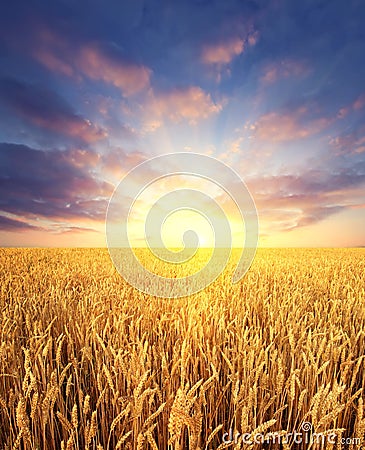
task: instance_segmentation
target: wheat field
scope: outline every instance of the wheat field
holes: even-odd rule
[[[203,291],[189,298],[173,299],[154,298],[134,290],[117,274],[106,249],[0,249],[1,268],[0,422],[0,449],[92,449],[167,450],[241,448],[333,448],[360,449],[364,445],[365,269],[365,249],[260,249],[253,265],[242,281],[234,286],[230,281],[234,260],[216,281]],[[279,444],[271,441],[248,444],[239,439],[227,439],[230,433],[268,434],[277,432],[281,437],[310,423],[310,432],[335,433],[337,442],[312,442],[306,446],[287,439]]]

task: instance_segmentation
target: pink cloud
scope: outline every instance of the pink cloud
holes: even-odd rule
[[[342,119],[346,117],[350,111],[350,108],[348,107],[343,107],[338,111],[337,116],[338,119]]]
[[[260,218],[260,226],[261,232],[270,235],[278,232],[289,231],[320,222],[348,207],[343,201],[347,201],[346,195],[339,195],[335,198],[324,192],[309,192],[305,191],[294,194],[290,192],[290,184],[296,181],[295,177],[289,176],[278,176],[280,177],[258,178],[253,180],[247,181],[247,185],[253,196]],[[229,212],[233,213],[222,197],[218,197],[218,201],[222,203]],[[337,199],[339,203],[334,203]]]
[[[33,54],[39,62],[46,67],[52,71],[57,72],[70,77],[74,75],[74,70],[72,66],[66,62],[60,57],[59,57],[48,50],[44,48],[40,48]]]
[[[247,37],[247,41],[249,45],[250,46],[255,46],[257,43],[259,39],[259,32],[256,30],[249,34],[248,39]]]
[[[100,157],[97,153],[76,149],[61,151],[57,150],[49,151],[36,150],[23,145],[11,144],[1,144],[1,149],[4,160],[4,171],[9,175],[3,184],[4,200],[2,207],[3,212],[23,218],[48,221],[63,220],[67,221],[76,219],[96,221],[104,220],[108,200],[113,190],[113,185],[96,175],[98,163]]]
[[[50,70],[70,77],[75,75],[75,71],[69,54],[72,48],[66,40],[52,31],[48,28],[40,25],[38,32],[38,40],[32,52],[33,57],[39,62]]]
[[[357,99],[350,104],[341,108],[340,109],[337,114],[337,118],[341,119],[345,118],[348,114],[354,111],[357,111],[365,107],[365,92],[357,97]]]
[[[281,142],[303,139],[315,134],[325,129],[332,121],[332,119],[324,117],[308,121],[303,120],[306,112],[307,112],[306,108],[300,108],[295,111],[284,113],[273,112],[263,115],[259,119],[254,125],[254,132],[256,139],[264,141]]]
[[[150,81],[151,70],[143,65],[137,64],[124,60],[120,56],[112,55],[99,45],[95,44],[88,44],[75,47],[62,36],[57,35],[45,27],[39,34],[39,41],[36,47],[33,51],[34,58],[50,70],[71,77],[76,77],[85,76],[94,80],[99,80],[112,85],[118,88],[127,96],[132,95],[139,92],[148,86]]]
[[[364,93],[357,98],[353,104],[353,109],[357,110],[362,109],[365,105],[365,93]]]
[[[236,38],[231,40],[212,45],[208,45],[203,48],[202,55],[202,59],[203,63],[208,64],[214,64],[221,65],[228,64],[236,57],[242,54],[244,50],[244,40],[240,38]],[[254,45],[254,36],[252,36],[251,43],[250,45]]]
[[[101,157],[101,155],[97,153],[90,151],[82,149],[71,149],[64,153],[65,158],[69,163],[75,167],[82,169],[91,169],[97,167]]]
[[[220,112],[222,108],[222,104],[214,102],[210,94],[199,87],[195,86],[189,86],[191,87],[176,89],[165,93],[153,94],[151,91],[151,99],[148,103],[146,108],[147,114],[153,116],[156,124],[162,124],[155,118],[166,118],[174,122],[179,122],[186,119],[191,124],[195,124],[200,120],[205,119],[214,114]]]
[[[284,79],[292,77],[302,77],[308,75],[309,69],[307,65],[303,61],[287,60],[281,60],[283,61],[268,64],[264,69],[264,72],[261,78],[261,82],[265,85],[273,84],[274,83],[281,79]]]
[[[359,137],[357,133],[353,132],[345,135],[335,137],[330,139],[329,143],[336,151],[337,155],[346,154],[350,154],[361,153],[365,152],[365,134]],[[360,132],[364,133],[364,127]]]
[[[88,120],[75,115],[74,117],[69,117],[49,118],[38,116],[28,117],[28,120],[32,123],[43,128],[68,136],[81,139],[85,142],[90,143],[96,142],[106,137],[108,132],[102,128],[95,125]]]
[[[106,83],[111,84],[122,90],[125,95],[132,95],[142,90],[149,85],[151,70],[144,66],[113,59],[107,55],[99,48],[95,46],[88,46],[83,48],[79,51],[77,66],[80,71],[89,78],[96,80],[101,80]]]
[[[42,128],[65,137],[72,137],[87,143],[92,143],[100,140],[106,137],[107,133],[104,128],[93,123],[89,120],[76,113],[70,105],[60,96],[53,91],[44,88],[36,85],[26,84],[14,79],[7,79],[0,82],[0,95],[12,114],[14,113],[31,124]]]
[[[313,169],[299,175],[281,174],[283,175],[258,177],[247,180],[247,184],[253,196],[260,215],[262,229],[270,234],[274,231],[287,231],[321,222],[331,216],[347,209],[363,209],[364,202],[363,189],[365,178],[361,171],[356,172],[352,169],[342,169],[334,174],[324,169]]]

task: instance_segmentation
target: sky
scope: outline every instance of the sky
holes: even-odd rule
[[[0,246],[105,246],[105,219],[109,199],[122,177],[138,164],[154,156],[178,152],[194,152],[213,157],[235,169],[247,185],[255,202],[260,222],[260,247],[365,246],[365,3],[361,0],[338,1],[304,0],[191,0],[177,1],[137,0],[15,1],[2,4],[0,19]],[[157,186],[131,218],[130,229],[141,238],[144,209],[156,194],[186,186],[187,180],[176,177]],[[201,231],[203,244],[211,244],[211,231],[199,216],[195,220],[189,212],[186,217],[179,215],[165,235],[170,246],[186,225],[195,224]],[[201,188],[214,193],[218,201],[223,195],[202,183]],[[231,223],[238,229],[237,218],[233,213]],[[156,171],[163,173],[169,168],[159,167]]]

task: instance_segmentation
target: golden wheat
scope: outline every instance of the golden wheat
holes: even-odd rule
[[[175,299],[154,298],[135,290],[122,280],[111,263],[107,251],[102,249],[1,249],[0,300],[0,449],[99,449],[156,450],[246,448],[242,442],[224,442],[225,433],[276,433],[284,436],[310,422],[314,431],[338,436],[336,444],[327,444],[328,448],[360,449],[364,444],[365,296],[365,249],[305,249],[260,250],[251,269],[240,283],[232,286],[231,277],[238,255],[234,252],[228,267],[218,279],[203,291],[189,298]],[[148,267],[158,267],[142,249],[137,251]],[[191,268],[174,266],[174,277],[191,273]],[[201,267],[207,255],[199,252],[197,267]],[[341,444],[342,437],[360,439],[349,444]],[[161,265],[161,275],[168,274],[171,268]],[[278,448],[277,444],[268,442],[265,448]],[[262,445],[255,443],[248,448],[259,449]],[[293,448],[291,443],[283,443],[283,448]]]

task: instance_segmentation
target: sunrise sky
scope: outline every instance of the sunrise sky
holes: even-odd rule
[[[105,215],[109,199],[120,178],[137,164],[154,156],[175,152],[196,152],[212,156],[233,167],[245,181],[255,201],[260,218],[260,246],[365,246],[365,3],[361,0],[338,1],[304,0],[271,0],[97,1],[15,1],[2,3],[0,24],[0,246],[105,246]],[[170,190],[186,184],[177,177],[167,183]],[[143,219],[141,214],[130,227],[137,234]],[[200,217],[196,223],[208,235]],[[155,187],[155,192],[163,192],[167,185]]]

